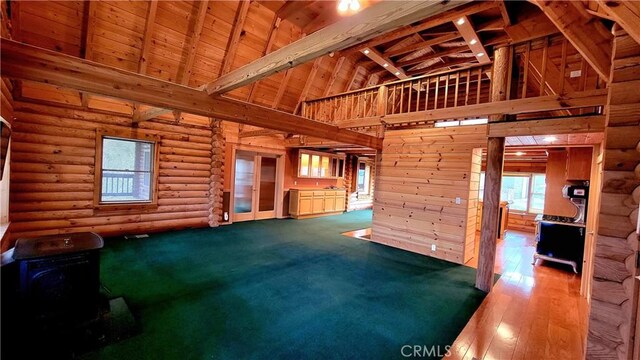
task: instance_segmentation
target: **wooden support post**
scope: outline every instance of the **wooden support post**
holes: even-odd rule
[[[476,279],[476,288],[489,293],[494,283],[494,269],[496,248],[499,226],[500,197],[505,147],[505,137],[489,137],[487,145],[487,163],[484,192],[479,255]],[[502,47],[495,50],[490,101],[503,101],[507,99],[509,61],[509,47]],[[501,114],[489,116],[489,122],[498,122],[506,119],[507,115]]]

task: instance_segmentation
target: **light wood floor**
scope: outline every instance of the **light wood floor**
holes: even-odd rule
[[[582,359],[585,346],[588,315],[588,308],[586,300],[580,296],[580,277],[572,273],[568,267],[540,262],[535,267],[531,265],[534,248],[533,234],[509,231],[504,240],[498,243],[495,268],[502,276],[453,344],[450,359]],[[466,265],[475,266],[478,261],[474,258]]]

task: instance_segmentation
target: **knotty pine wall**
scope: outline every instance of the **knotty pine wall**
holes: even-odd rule
[[[462,263],[472,256],[470,247],[465,250],[469,228],[475,229],[473,225],[468,228],[469,218],[474,223],[476,211],[470,193],[470,185],[474,156],[474,149],[486,147],[486,126],[462,126],[458,127],[387,131],[379,165],[375,196],[372,237],[373,241],[458,263]],[[437,245],[437,251],[431,251],[431,244]],[[456,197],[460,198],[460,204],[456,204]]]
[[[161,137],[159,145],[158,204],[156,209],[144,210],[110,211],[94,209],[93,197],[95,167],[95,141],[97,129],[131,130],[131,116],[125,116],[94,110],[79,110],[51,104],[38,104],[16,101],[15,106],[12,143],[10,208],[12,225],[12,239],[24,237],[83,231],[94,231],[102,235],[132,234],[192,227],[203,227],[208,225],[211,205],[210,201],[212,142],[211,129],[189,125],[173,125],[151,121],[141,123],[138,128]]]

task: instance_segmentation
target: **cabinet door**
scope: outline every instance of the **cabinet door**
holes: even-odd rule
[[[319,213],[323,213],[324,211],[324,196],[322,195],[315,195],[315,193],[312,202],[312,213],[316,214]]]
[[[299,203],[298,214],[301,215],[313,214],[312,207],[313,197],[311,196],[304,196],[302,193],[299,199]]]
[[[342,194],[336,195],[336,203],[335,210],[338,211],[344,211],[345,209],[345,195],[343,192]]]
[[[331,212],[335,211],[336,205],[336,195],[334,194],[327,194],[329,195],[325,195],[324,211],[327,212]]]
[[[592,153],[592,148],[575,147],[573,148],[569,148],[567,161],[566,180],[590,180]]]

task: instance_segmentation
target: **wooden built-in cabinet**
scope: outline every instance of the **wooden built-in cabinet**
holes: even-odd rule
[[[342,189],[329,190],[325,189],[290,189],[290,195],[289,212],[292,217],[297,218],[302,218],[326,215],[337,214],[344,212],[345,208],[345,203],[346,191]]]
[[[566,180],[570,181],[589,180],[591,172],[592,154],[593,151],[591,147],[573,147],[568,149],[567,153],[566,170]]]

